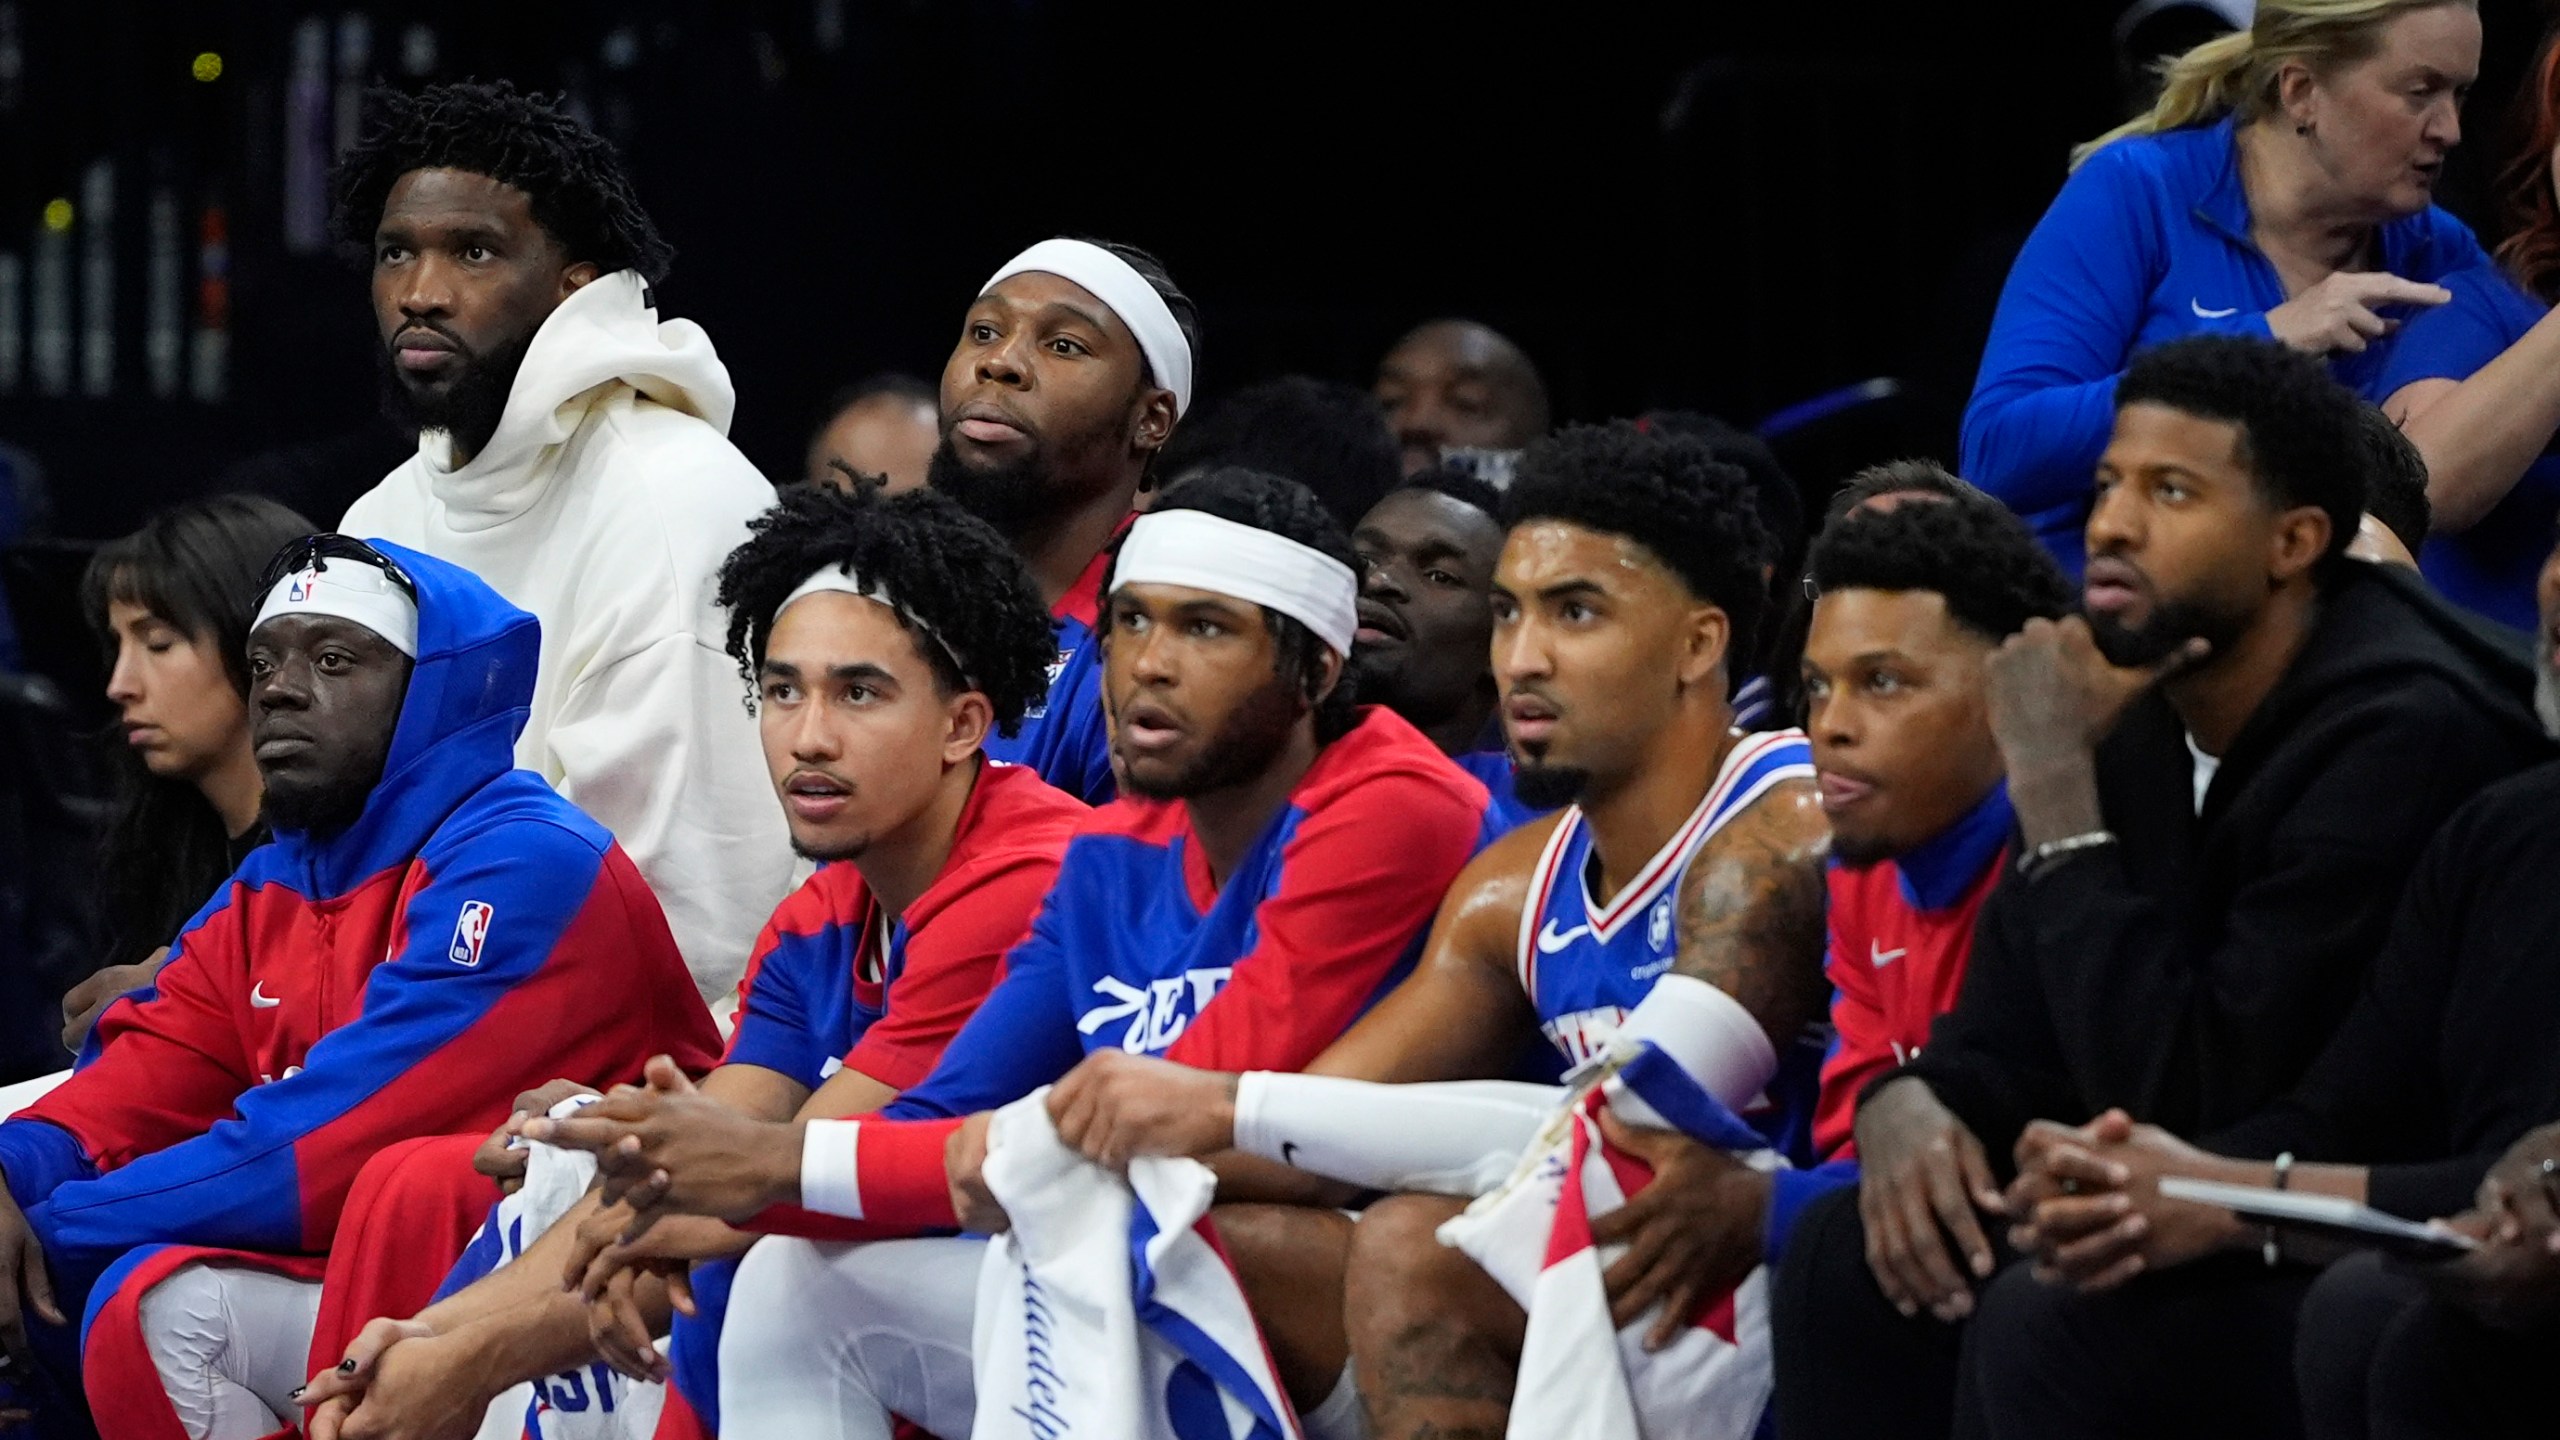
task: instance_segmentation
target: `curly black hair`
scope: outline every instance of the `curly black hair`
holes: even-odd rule
[[[2390,417],[2375,406],[2360,406],[2360,446],[2366,458],[2368,491],[2365,510],[2397,537],[2413,556],[2419,553],[2426,542],[2432,523],[2432,507],[2427,492],[2428,470],[2424,457]]]
[[[492,83],[464,82],[426,88],[413,95],[381,87],[366,92],[364,125],[332,175],[332,237],[358,252],[368,251],[390,192],[401,176],[418,169],[453,168],[489,177],[527,193],[535,221],[574,258],[610,272],[629,268],[653,287],[664,278],[676,254],[640,205],[616,148],[540,95],[521,93],[507,80]]]
[[[1440,465],[1417,473],[1390,490],[1389,494],[1415,490],[1424,490],[1440,494],[1476,509],[1495,520],[1498,525],[1502,523],[1502,491],[1470,471],[1447,465]]]
[[[869,487],[846,493],[825,487],[795,486],[782,491],[776,504],[750,522],[751,537],[725,558],[718,573],[717,602],[730,613],[725,646],[749,686],[749,708],[775,616],[789,594],[824,566],[841,566],[888,593],[946,697],[973,689],[989,699],[998,734],[1012,735],[1026,712],[1044,702],[1056,643],[1039,589],[1012,548],[988,525],[938,493],[922,489],[887,498]]]
[[[1719,460],[1705,443],[1688,437],[1645,433],[1630,421],[1569,426],[1528,446],[1505,497],[1503,520],[1507,528],[1545,517],[1631,540],[1648,550],[1682,580],[1691,593],[1725,611],[1731,631],[1726,650],[1727,667],[1749,662],[1768,600],[1760,568],[1772,551],[1749,478],[1740,467]]]
[[[1943,596],[1951,618],[1994,644],[2021,629],[2030,618],[2058,618],[2074,609],[2077,597],[2071,584],[2025,524],[2000,502],[1978,493],[1904,502],[1888,510],[1856,510],[1826,527],[1813,542],[1808,558],[1811,585],[1822,594],[1852,588],[1891,591],[1931,591]]]
[[[2135,355],[2116,389],[2116,407],[2153,403],[2191,416],[2233,424],[2241,431],[2240,459],[2274,509],[2314,506],[2328,513],[2332,531],[2319,573],[2334,574],[2355,534],[2366,504],[2369,468],[2358,397],[2332,378],[2324,362],[2273,341],[2221,335],[2199,335],[2172,341]]]
[[[1195,474],[1169,489],[1151,511],[1194,510],[1273,533],[1317,551],[1359,573],[1360,565],[1342,526],[1307,487],[1287,478],[1239,467],[1222,467]],[[1349,731],[1355,722],[1356,689],[1351,666],[1343,663],[1331,692],[1324,691],[1326,644],[1300,621],[1263,606],[1262,615],[1275,643],[1275,671],[1296,687],[1313,711],[1317,743],[1328,744]],[[1118,558],[1116,547],[1102,582],[1102,594],[1109,595]]]

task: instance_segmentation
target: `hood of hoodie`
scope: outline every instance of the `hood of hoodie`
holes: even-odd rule
[[[539,655],[539,624],[534,616],[508,603],[470,571],[378,538],[367,542],[405,569],[417,587],[419,619],[418,650],[383,771],[355,823],[332,835],[278,830],[273,844],[304,895],[316,900],[336,897],[378,873],[413,861],[437,829],[471,796],[514,770],[514,745],[529,716]]]
[[[2431,593],[2416,576],[2394,567],[2357,562],[2326,590],[2311,634],[2291,667],[2250,717],[2222,760],[2235,773],[2256,768],[2279,749],[2324,733],[2323,720],[2358,692],[2421,676],[2434,677],[2458,691],[2529,753],[2547,752],[2551,743],[2533,709],[2534,673],[2524,638],[2478,622]],[[2217,800],[2208,813],[2224,808],[2224,789],[2217,785]],[[2152,700],[2166,709],[2156,690]]]
[[[537,504],[558,477],[556,453],[583,421],[601,386],[625,385],[652,401],[701,419],[725,436],[735,410],[731,379],[703,329],[687,319],[659,321],[645,282],[627,269],[601,276],[565,298],[539,328],[513,383],[499,424],[489,443],[465,465],[452,466],[450,436],[438,430],[421,433],[418,462],[454,528],[468,530],[501,524]]]

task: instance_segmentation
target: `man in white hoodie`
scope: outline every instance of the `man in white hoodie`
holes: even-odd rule
[[[789,885],[793,858],[759,763],[754,721],[742,705],[713,598],[714,572],[773,498],[771,486],[725,436],[735,404],[729,376],[699,325],[658,319],[651,290],[672,259],[608,143],[550,105],[501,82],[372,95],[369,123],[334,178],[338,238],[368,250],[387,409],[420,431],[419,453],[350,507],[340,529],[411,546],[468,568],[541,621],[540,674],[516,758],[612,830],[655,891],[701,993],[715,1001],[734,989],[757,931]]]

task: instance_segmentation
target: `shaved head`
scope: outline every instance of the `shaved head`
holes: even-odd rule
[[[1402,448],[1405,473],[1413,474],[1438,464],[1443,448],[1519,449],[1546,432],[1550,425],[1548,394],[1534,364],[1519,346],[1491,327],[1466,319],[1440,319],[1421,324],[1399,340],[1381,361],[1374,389]]]

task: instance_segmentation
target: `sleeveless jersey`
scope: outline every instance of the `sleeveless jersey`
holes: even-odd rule
[[[1544,1035],[1569,1069],[1605,1052],[1619,1025],[1674,962],[1678,950],[1677,897],[1691,860],[1724,825],[1780,782],[1815,777],[1809,745],[1801,730],[1787,729],[1738,736],[1703,800],[1668,841],[1605,906],[1591,898],[1597,863],[1579,805],[1567,808],[1536,862],[1516,942],[1515,968]],[[1764,1104],[1743,1115],[1793,1161],[1809,1156],[1812,1101],[1822,1055],[1818,1042],[1781,1047],[1780,1069]]]

